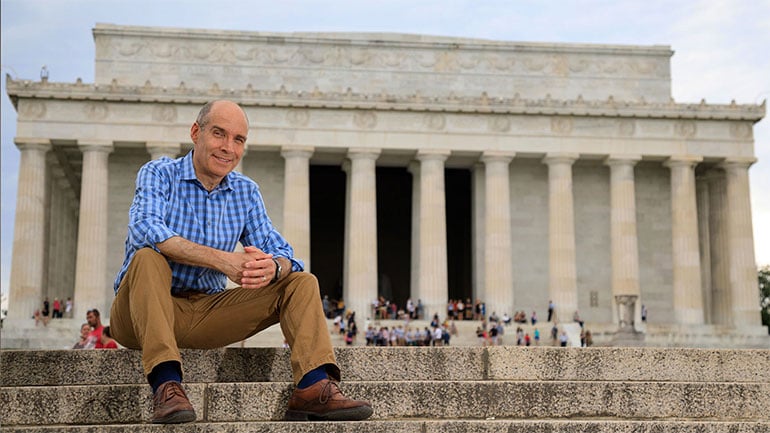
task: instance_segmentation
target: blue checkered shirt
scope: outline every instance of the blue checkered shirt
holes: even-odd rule
[[[213,191],[207,191],[196,177],[192,161],[192,151],[185,156],[175,160],[165,157],[146,163],[138,172],[134,199],[129,211],[128,233],[125,245],[125,260],[114,284],[116,294],[130,262],[138,249],[149,247],[158,251],[156,245],[174,236],[179,236],[190,241],[217,249],[232,252],[239,240],[244,246],[254,246],[276,257],[289,258],[292,263],[292,271],[302,271],[304,267],[302,261],[293,258],[293,249],[275,228],[267,214],[258,184],[238,172],[230,172]],[[213,294],[224,290],[228,279],[223,273],[208,268],[180,264],[169,260],[172,273],[172,293],[192,291]]]

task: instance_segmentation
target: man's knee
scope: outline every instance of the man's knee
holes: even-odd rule
[[[136,262],[139,263],[161,261],[167,263],[166,259],[163,255],[151,248],[146,247],[140,249],[136,251],[131,261],[132,263]]]
[[[129,271],[153,269],[162,274],[168,274],[169,280],[171,276],[171,269],[165,256],[151,248],[142,248],[137,251],[132,258],[129,267]]]
[[[289,278],[292,278],[289,285],[294,288],[295,292],[301,292],[304,296],[318,297],[320,300],[320,293],[319,284],[316,276],[308,272],[298,272],[296,273],[292,273]]]

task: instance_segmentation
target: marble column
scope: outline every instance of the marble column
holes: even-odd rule
[[[66,286],[64,263],[67,259],[68,254],[67,247],[67,234],[65,230],[66,220],[66,212],[69,206],[65,192],[69,186],[69,182],[61,168],[51,165],[49,213],[49,240],[47,249],[48,259],[47,257],[48,268],[46,285],[49,298],[58,297],[62,302],[62,311],[64,302],[71,291],[71,287]]]
[[[572,322],[572,316],[578,307],[577,290],[574,216],[572,178],[572,165],[579,158],[579,154],[563,153],[549,153],[542,161],[548,165],[549,183],[549,286],[550,298],[555,304],[556,319],[560,322]]]
[[[416,158],[420,163],[420,192],[419,217],[420,221],[419,248],[419,285],[418,292],[424,306],[425,319],[431,318],[437,312],[441,318],[446,317],[446,304],[448,300],[448,285],[446,220],[444,163],[449,155],[448,151],[418,151]]]
[[[46,190],[47,174],[46,153],[52,148],[49,139],[25,138],[16,138],[15,142],[21,153],[18,183],[10,280],[8,316],[8,322],[13,321],[22,325],[30,323],[29,319],[36,308],[42,309],[44,277],[44,271],[46,264],[47,241],[46,236]]]
[[[636,216],[634,165],[641,159],[641,155],[611,155],[604,161],[610,168],[611,222],[610,230],[611,238],[611,260],[612,290],[613,300],[619,299],[618,296],[629,295],[640,297],[638,237]],[[633,315],[634,324],[641,324],[641,301],[636,301]],[[619,323],[618,308],[613,308],[613,323]]]
[[[420,202],[420,167],[418,162],[413,161],[408,164],[408,170],[412,176],[412,211],[411,220],[412,224],[411,231],[411,255],[410,296],[416,308],[421,299],[420,286],[420,245],[419,241],[420,237],[420,214],[419,210]]]
[[[705,178],[708,190],[709,216],[708,220],[709,244],[711,303],[711,319],[710,323],[720,325],[732,325],[732,299],[730,291],[730,265],[729,238],[727,222],[727,192],[725,174],[723,170],[717,169],[711,169]]]
[[[344,299],[349,310],[355,311],[359,320],[371,317],[371,302],[377,298],[378,291],[377,218],[376,185],[376,161],[380,153],[380,149],[352,148],[347,152],[350,163],[347,182],[348,196],[346,214],[345,254]]]
[[[508,313],[512,316],[515,312],[514,307],[514,292],[512,266],[513,262],[512,258],[510,188],[510,177],[509,166],[515,154],[511,152],[484,152],[481,159],[485,166],[485,208],[484,231],[484,268],[489,270],[485,276],[485,300],[488,312],[496,312],[498,316]]]
[[[180,152],[181,146],[179,142],[175,142],[151,141],[146,143],[146,148],[149,153],[152,160],[158,159],[164,156],[168,157],[172,159],[176,159]]]
[[[80,141],[79,146],[83,154],[83,160],[78,233],[76,271],[75,276],[74,317],[79,318],[84,317],[87,310],[93,308],[99,309],[103,320],[108,317],[112,299],[108,294],[112,292],[112,284],[106,273],[108,214],[108,158],[113,149],[112,142]]]
[[[701,294],[703,302],[704,323],[709,324],[713,322],[711,311],[713,306],[712,301],[711,260],[710,219],[709,188],[708,182],[702,173],[696,177],[696,199],[698,223],[699,252],[700,260],[701,290]]]
[[[694,325],[704,324],[703,303],[701,292],[701,283],[697,220],[696,194],[694,168],[697,163],[702,161],[702,157],[690,156],[677,156],[671,158],[663,164],[671,169],[672,245],[673,275],[673,301],[674,319],[677,324]]]
[[[473,236],[474,240],[473,245],[473,279],[475,291],[471,297],[471,307],[477,299],[486,299],[486,294],[485,289],[486,285],[485,256],[483,253],[485,246],[485,212],[486,208],[485,191],[485,180],[486,176],[485,171],[484,164],[480,162],[474,165],[473,174]]]
[[[758,286],[757,269],[755,260],[748,169],[757,160],[753,158],[728,158],[721,165],[726,175],[726,190],[727,206],[726,221],[728,228],[729,274],[732,302],[732,324],[737,328],[761,325],[761,317],[758,302]]]
[[[292,246],[296,257],[304,261],[307,271],[310,271],[310,225],[309,160],[313,153],[313,147],[283,147],[281,154],[285,161],[284,180],[284,201],[282,233]]]

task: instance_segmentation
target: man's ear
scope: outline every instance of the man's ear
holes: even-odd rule
[[[191,127],[190,134],[190,136],[194,144],[197,144],[198,136],[201,131],[199,126],[197,122],[194,122]]]

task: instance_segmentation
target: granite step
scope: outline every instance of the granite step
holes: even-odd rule
[[[746,383],[759,382],[770,383],[770,350],[752,349],[620,348],[499,347],[372,347],[336,348],[335,352],[343,374],[343,381],[420,380],[452,381],[485,380],[544,381],[551,380],[574,381],[626,381]],[[1,350],[0,355],[0,387],[63,385],[115,384],[144,384],[140,352],[132,350]],[[288,382],[292,380],[289,360],[290,350],[281,348],[225,348],[213,350],[181,350],[186,383],[265,382]]]
[[[186,385],[199,421],[178,431],[421,431],[608,431],[661,432],[672,431],[733,432],[770,430],[770,350],[619,348],[488,347],[358,347],[334,349],[343,372],[343,391],[353,397],[371,400],[375,409],[371,423],[301,424],[281,422],[292,387],[288,348],[226,348],[214,350],[182,350]],[[151,393],[142,375],[140,352],[131,350],[0,350],[0,431],[61,431],[82,432],[161,431],[150,424]]]
[[[343,391],[351,397],[369,400],[375,409],[372,419],[384,420],[401,418],[464,419],[510,418],[515,419],[588,419],[593,418],[647,420],[685,419],[696,420],[753,421],[770,421],[770,383],[645,382],[507,381],[394,381],[368,382],[350,381],[343,384]],[[81,385],[41,387],[0,387],[0,419],[7,425],[109,424],[141,423],[149,420],[151,415],[151,394],[147,385]],[[189,383],[185,385],[199,421],[226,422],[278,421],[283,419],[292,386],[289,382]]]
[[[688,421],[627,421],[605,420],[501,420],[400,420],[349,422],[268,422],[198,423],[179,425],[127,424],[117,425],[99,425],[97,430],[92,426],[57,426],[0,427],[0,432],[10,432],[29,433],[33,432],[68,433],[164,433],[324,433],[330,432],[345,433],[369,432],[374,433],[589,433],[601,432],[606,433],[765,433],[770,430],[770,422],[747,422],[739,421],[731,422],[692,420]]]

